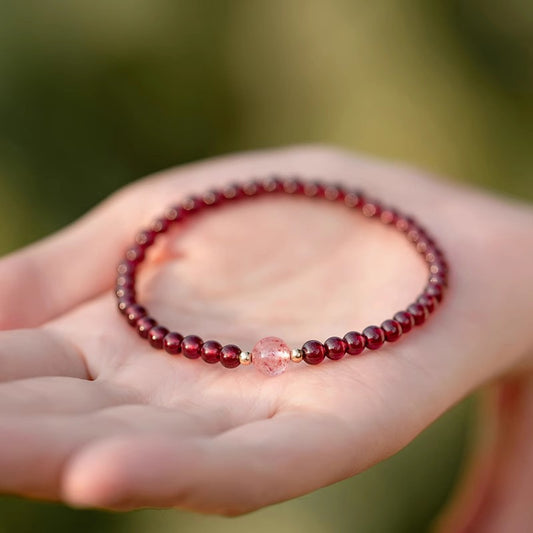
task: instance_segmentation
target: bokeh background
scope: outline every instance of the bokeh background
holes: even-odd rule
[[[117,188],[141,176],[169,166],[230,151],[306,142],[326,142],[387,158],[406,161],[449,176],[531,201],[533,194],[533,3],[527,0],[231,0],[76,0],[0,0],[0,253],[6,253],[69,223]],[[125,514],[73,510],[57,505],[0,497],[0,533],[49,532],[147,533],[188,532],[309,532],[408,533],[425,532],[457,481],[475,422],[475,400],[469,399],[448,413],[398,455],[357,477],[307,496],[236,519],[205,517],[179,511],[143,511]]]

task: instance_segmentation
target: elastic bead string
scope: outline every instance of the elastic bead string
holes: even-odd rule
[[[191,359],[200,359],[209,364],[220,364],[228,369],[252,363],[266,374],[275,376],[286,369],[288,361],[299,362],[304,361],[313,366],[327,359],[339,360],[348,355],[358,356],[366,349],[375,351],[385,344],[394,342],[417,326],[422,325],[441,302],[448,285],[448,264],[442,251],[428,232],[412,218],[367,197],[360,191],[320,182],[272,178],[231,185],[218,189],[210,190],[202,195],[188,197],[179,204],[170,208],[147,228],[138,233],[133,244],[126,252],[118,266],[115,292],[119,310],[131,326],[156,349],[163,350],[172,355],[180,354]],[[267,194],[284,194],[318,198],[342,204],[349,208],[360,212],[366,217],[393,227],[403,234],[425,261],[429,272],[427,283],[421,294],[411,303],[379,326],[371,325],[359,332],[351,331],[342,337],[331,336],[324,342],[309,340],[300,348],[291,349],[278,337],[268,337],[259,341],[251,352],[244,351],[232,344],[223,346],[215,340],[204,341],[197,335],[184,335],[170,331],[151,316],[146,308],[137,302],[136,291],[136,277],[139,267],[145,259],[147,249],[173,225],[180,224],[186,219],[208,208]]]

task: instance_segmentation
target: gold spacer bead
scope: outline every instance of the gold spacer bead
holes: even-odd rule
[[[300,349],[292,349],[291,352],[290,357],[291,361],[298,363],[302,362],[303,358],[303,351]]]
[[[239,356],[240,364],[243,365],[250,365],[252,361],[252,359],[251,352],[247,351],[241,351],[240,355]]]

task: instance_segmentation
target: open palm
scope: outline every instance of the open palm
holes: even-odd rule
[[[315,147],[229,157],[170,171],[125,188],[70,229],[0,261],[1,296],[0,332],[0,491],[64,500],[73,504],[123,508],[146,506],[179,506],[207,512],[237,514],[302,494],[352,475],[398,451],[446,409],[479,385],[524,364],[533,340],[527,330],[526,302],[520,282],[532,268],[533,259],[508,243],[526,237],[531,215],[526,209],[423,176],[410,169],[359,159],[341,152]],[[292,365],[284,375],[271,379],[246,366],[233,370],[155,351],[140,339],[117,312],[112,291],[115,265],[135,233],[169,204],[216,184],[272,173],[318,177],[355,186],[419,218],[441,243],[453,267],[452,284],[445,302],[425,326],[377,352],[316,366]],[[412,302],[427,279],[424,264],[397,233],[337,205],[296,198],[277,197],[252,200],[198,217],[185,229],[171,233],[159,244],[140,275],[140,300],[170,328],[250,349],[259,338],[276,334],[295,347],[310,338],[322,339],[380,322]]]

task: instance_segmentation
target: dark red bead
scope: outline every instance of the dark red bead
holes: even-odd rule
[[[150,229],[157,234],[161,234],[166,232],[169,229],[170,225],[170,220],[165,217],[161,217],[156,219],[150,224]]]
[[[187,213],[193,213],[199,210],[203,207],[205,207],[205,205],[202,200],[202,199],[195,196],[190,196],[183,201],[182,206],[183,210]]]
[[[135,240],[138,245],[145,248],[151,246],[154,242],[156,234],[152,229],[148,229],[140,232],[136,235]]]
[[[262,181],[262,187],[264,191],[268,193],[272,193],[279,192],[283,190],[283,184],[280,179],[274,177],[270,177],[265,179]]]
[[[289,178],[282,181],[282,183],[284,192],[291,194],[303,194],[304,187],[302,182],[296,179]]]
[[[358,332],[352,331],[347,333],[344,337],[344,341],[346,342],[346,352],[351,355],[358,355],[363,352],[365,348],[366,340],[364,336]]]
[[[131,305],[125,310],[125,314],[130,325],[136,327],[138,320],[143,317],[147,316],[147,311],[144,307],[136,303]]]
[[[135,286],[135,282],[134,278],[130,275],[120,275],[122,276],[118,276],[116,280],[116,284],[117,288],[122,288],[131,289]]]
[[[165,213],[165,218],[170,222],[177,222],[181,221],[184,217],[185,215],[182,206],[178,205],[176,206],[172,206],[167,209]]]
[[[393,209],[392,209],[387,208],[383,209],[380,215],[380,219],[382,223],[387,224],[385,225],[395,224],[398,218],[398,216],[397,212]]]
[[[381,324],[381,328],[383,331],[387,342],[394,342],[399,339],[402,334],[402,329],[400,324],[395,320],[388,319]]]
[[[322,194],[323,190],[319,184],[314,182],[307,182],[303,183],[303,193],[305,196],[312,197],[320,196]]]
[[[413,317],[415,325],[420,325],[424,323],[427,317],[428,313],[425,307],[418,303],[414,303],[408,306],[407,310]]]
[[[126,251],[125,255],[127,260],[134,264],[138,264],[144,260],[145,256],[145,252],[143,248],[139,245],[135,245]]]
[[[117,306],[119,310],[122,314],[126,315],[127,312],[127,308],[131,305],[135,304],[135,298],[132,296],[122,296],[124,297],[119,297],[117,301]]]
[[[366,200],[362,207],[362,212],[365,216],[370,218],[378,216],[380,216],[382,210],[381,206],[378,202]]]
[[[260,184],[255,181],[249,181],[242,186],[242,190],[245,196],[254,196],[260,193]]]
[[[425,295],[427,294],[423,294],[417,299],[417,303],[421,304],[427,310],[428,314],[432,313],[434,310],[436,306],[436,300],[433,296]]]
[[[405,311],[400,311],[395,314],[393,318],[396,322],[400,324],[403,334],[407,333],[414,327],[415,323],[413,316],[409,312]]]
[[[166,352],[172,355],[180,354],[181,349],[181,344],[184,337],[180,334],[175,332],[170,332],[165,336],[164,341],[164,348]]]
[[[201,356],[204,361],[211,364],[219,362],[220,358],[220,354],[222,349],[222,345],[217,341],[209,340],[204,343],[201,350]]]
[[[157,349],[163,349],[164,343],[164,339],[169,332],[169,330],[162,326],[154,326],[149,332],[148,338],[151,346]]]
[[[329,338],[324,342],[324,346],[327,358],[334,360],[338,360],[344,357],[347,348],[346,343],[342,338],[334,336]]]
[[[438,284],[428,284],[427,288],[426,286],[424,293],[428,295],[434,297],[436,301],[440,303],[442,301],[443,295],[443,289],[442,285]]]
[[[147,339],[150,331],[153,327],[157,326],[157,321],[149,316],[146,316],[139,319],[136,324],[138,334],[142,338]]]
[[[431,274],[429,277],[429,283],[432,284],[438,284],[444,287],[448,286],[447,285],[447,277],[440,274]]]
[[[181,348],[182,354],[186,357],[192,359],[200,358],[203,341],[199,336],[195,335],[189,335],[184,337],[182,341]]]
[[[330,201],[343,201],[345,194],[343,188],[337,185],[329,184],[325,186],[324,193],[324,198]]]
[[[325,348],[323,344],[316,340],[310,340],[305,343],[302,348],[304,361],[309,364],[314,365],[318,364],[324,360],[325,356]]]
[[[356,190],[346,192],[344,199],[344,202],[347,207],[356,208],[361,208],[365,203],[365,199],[364,194],[360,191]]]
[[[232,184],[225,187],[222,191],[222,196],[227,200],[239,199],[243,197],[244,193],[241,185],[237,184]]]
[[[130,297],[135,298],[135,292],[134,288],[130,288],[118,287],[115,290],[115,294],[118,299]]]
[[[239,347],[235,345],[230,344],[223,347],[220,352],[220,363],[226,368],[237,368],[240,364],[240,355],[241,351]]]
[[[201,197],[202,202],[206,206],[216,206],[220,204],[224,198],[220,192],[216,190],[210,190]]]
[[[362,332],[366,340],[366,347],[371,350],[375,350],[379,348],[384,344],[385,340],[385,336],[383,331],[380,327],[372,325],[365,328]]]
[[[123,260],[118,264],[117,269],[117,273],[120,275],[131,275],[135,273],[136,269],[136,265],[133,263],[127,260]]]

